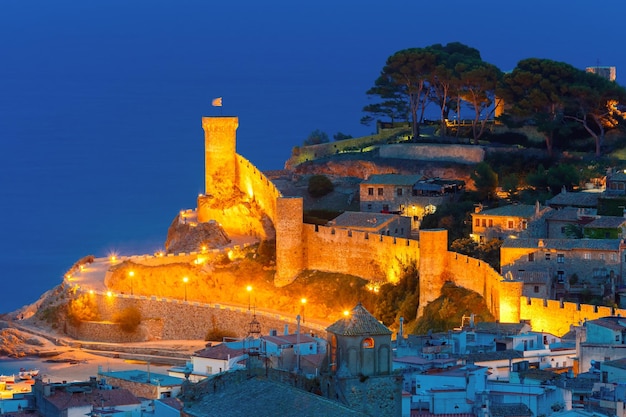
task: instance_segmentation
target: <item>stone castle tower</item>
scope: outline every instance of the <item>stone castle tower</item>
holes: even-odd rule
[[[419,260],[420,282],[419,310],[417,315],[421,315],[426,305],[438,297],[441,289],[445,282],[446,259],[448,240],[448,232],[444,229],[434,229],[430,230],[420,230],[420,253]]]
[[[205,156],[205,193],[199,196],[197,202],[197,219],[201,223],[213,220],[220,224],[229,235],[250,235],[265,239],[271,239],[274,235],[273,216],[275,212],[276,198],[280,193],[254,166],[236,153],[236,132],[239,123],[237,117],[202,117],[202,124],[204,132]]]

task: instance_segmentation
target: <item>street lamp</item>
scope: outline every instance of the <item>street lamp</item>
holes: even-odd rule
[[[134,271],[130,270],[128,274],[130,278],[130,283],[131,295],[134,295],[133,284]]]
[[[251,293],[252,289],[253,289],[251,285],[248,285],[246,288],[246,289],[248,293],[248,302],[249,300],[248,307],[249,312],[251,309]]]
[[[187,301],[187,284],[189,279],[186,275],[184,278],[183,276],[184,290],[184,300]]]
[[[305,307],[307,300],[307,299],[303,297],[300,301],[301,301],[301,305],[302,319],[303,324],[305,321]]]

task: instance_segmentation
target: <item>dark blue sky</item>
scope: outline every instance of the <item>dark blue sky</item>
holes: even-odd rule
[[[623,0],[596,2],[576,0],[528,1],[427,1],[319,0],[308,2],[289,1],[137,0],[1,0],[0,5],[0,209],[0,271],[4,286],[0,298],[0,312],[9,311],[33,299],[57,283],[76,260],[88,254],[104,256],[111,250],[145,254],[161,247],[169,224],[180,208],[195,208],[195,197],[203,190],[203,135],[200,118],[209,115],[235,115],[239,117],[238,151],[263,170],[282,168],[292,149],[318,128],[332,135],[340,131],[355,136],[371,133],[374,128],[361,125],[362,109],[369,102],[364,92],[372,86],[388,56],[401,49],[457,41],[479,49],[483,59],[509,71],[521,59],[536,57],[564,61],[580,68],[596,64],[617,66],[618,82],[626,68],[622,30],[626,4]],[[224,108],[212,108],[211,99],[222,95]]]

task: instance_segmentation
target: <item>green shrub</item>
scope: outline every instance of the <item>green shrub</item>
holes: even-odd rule
[[[95,321],[100,320],[99,312],[96,304],[90,295],[84,294],[73,299],[68,303],[67,310],[67,318],[71,325],[78,326],[81,322],[88,321]]]
[[[114,316],[113,321],[121,326],[120,327],[124,332],[131,333],[135,331],[141,322],[141,313],[136,307],[132,306],[126,308]]]
[[[308,187],[308,191],[311,196],[315,198],[322,197],[333,191],[334,187],[332,183],[328,177],[324,175],[313,175],[309,180]]]

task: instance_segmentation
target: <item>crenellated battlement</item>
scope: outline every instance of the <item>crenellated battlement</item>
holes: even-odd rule
[[[283,196],[271,181],[248,160],[235,153],[235,135],[238,124],[238,118],[202,118],[205,131],[207,195],[199,197],[198,221],[207,221],[215,216],[222,216],[217,219],[228,231],[230,227],[266,238],[267,233],[240,213],[227,210],[214,203],[222,196],[229,198],[238,193],[237,197],[256,205],[272,220],[276,231],[276,263],[275,286],[289,285],[301,272],[308,269],[356,275],[377,282],[397,282],[408,265],[418,266],[420,277],[420,312],[428,302],[437,298],[444,283],[449,281],[481,294],[493,315],[502,322],[517,322],[521,319],[530,320],[533,328],[561,335],[569,330],[569,325],[612,314],[626,314],[626,311],[549,300],[529,299],[522,297],[523,282],[505,279],[487,263],[464,255],[448,251],[448,233],[446,229],[421,230],[419,240],[401,238],[330,226],[303,224],[303,198]]]

